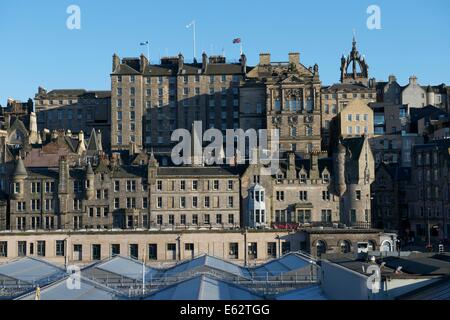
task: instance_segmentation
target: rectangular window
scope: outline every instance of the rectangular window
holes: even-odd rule
[[[197,225],[198,223],[198,216],[197,214],[193,214],[192,217],[192,223],[193,225]]]
[[[56,240],[56,256],[65,256],[65,241],[63,240]]]
[[[92,260],[96,261],[101,260],[101,245],[99,244],[92,244],[91,249],[92,247]]]
[[[129,257],[133,259],[138,259],[138,244],[130,244],[129,247]]]
[[[149,260],[157,260],[157,244],[149,244],[148,247],[148,256]]]
[[[25,241],[18,241],[18,255],[19,257],[23,257],[27,255],[27,242]]]
[[[299,197],[300,201],[307,201],[308,199],[308,195],[307,191],[299,191]]]
[[[229,208],[233,208],[234,206],[234,200],[233,196],[229,196],[228,199],[228,206]]]
[[[210,198],[209,196],[205,196],[204,203],[205,208],[209,208],[210,206]]]
[[[73,248],[74,260],[78,261],[82,261],[82,245],[80,244],[74,244]]]
[[[7,241],[0,241],[0,257],[2,257],[6,258],[8,256],[7,245]]]
[[[235,222],[234,218],[234,214],[229,214],[228,217],[228,222],[229,224],[233,224],[233,226]]]
[[[284,191],[276,191],[276,197],[277,201],[284,201]]]
[[[157,215],[157,223],[158,225],[162,225],[163,223],[163,216],[161,215]]]
[[[43,257],[45,257],[46,251],[46,242],[44,241],[37,241],[37,255]]]
[[[267,254],[268,258],[275,258],[277,257],[276,242],[268,242],[267,245]]]
[[[182,225],[186,225],[186,216],[185,214],[181,214],[180,217],[180,224]]]
[[[238,243],[236,243],[232,242],[234,243],[229,243],[229,259],[238,259],[239,257],[239,247]]]
[[[113,257],[117,255],[120,255],[120,244],[111,244],[111,256]]]
[[[204,223],[206,224],[210,224],[210,214],[205,214],[204,217]]]
[[[217,214],[216,217],[216,223],[218,224],[222,224],[222,214]]]

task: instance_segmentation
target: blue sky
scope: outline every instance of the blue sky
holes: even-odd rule
[[[297,0],[257,1],[229,0],[223,1],[201,0],[177,1],[129,0],[125,1],[91,0],[42,0],[38,1],[20,0],[1,0],[0,5],[0,73],[0,104],[5,105],[8,97],[24,100],[35,95],[38,85],[48,89],[63,88],[109,89],[112,53],[116,52],[121,56],[136,56],[147,51],[138,44],[148,39],[151,43],[150,55],[153,63],[166,54],[173,55],[183,51],[185,58],[192,59],[192,32],[185,27],[194,18],[197,22],[197,56],[205,49],[208,54],[225,52],[228,59],[238,59],[239,46],[232,44],[232,38],[241,37],[250,64],[257,64],[259,52],[271,52],[273,61],[285,61],[289,51],[301,52],[301,62],[308,66],[318,62],[323,85],[339,81],[339,67],[341,54],[350,52],[353,29],[355,28],[360,52],[364,54],[370,67],[370,76],[380,80],[387,79],[389,74],[395,74],[401,84],[405,84],[411,74],[416,74],[422,85],[446,83],[450,86],[450,0],[373,0],[311,1]],[[370,30],[366,27],[367,7],[376,3],[381,9],[381,30]],[[66,26],[67,15],[66,10],[73,3],[81,8],[81,30],[69,30]]]

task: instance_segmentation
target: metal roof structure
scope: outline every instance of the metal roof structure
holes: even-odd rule
[[[179,283],[170,286],[148,296],[145,300],[226,300],[262,300],[263,297],[243,287],[220,280],[219,280],[207,275],[200,275]]]
[[[143,271],[143,263],[137,260],[132,259],[121,256],[116,256],[104,262],[102,262],[91,267],[98,269],[123,277],[130,278],[130,279],[142,281]],[[145,266],[145,278],[147,279],[154,275],[158,273],[158,270]]]
[[[112,290],[90,280],[83,278],[80,279],[81,283],[78,289],[68,285],[67,281],[74,281],[67,277],[42,288],[41,287],[40,300],[116,300],[120,299],[120,296]],[[15,300],[35,300],[35,290],[17,299]]]
[[[203,269],[209,269],[212,271],[216,271],[239,277],[250,279],[251,275],[247,268],[242,267],[227,261],[214,257],[207,255],[203,255],[196,258],[182,263],[175,266],[169,269],[164,272],[164,276],[175,276],[181,274],[185,274],[192,273],[198,270]]]
[[[30,257],[25,257],[6,264],[0,265],[0,278],[12,280],[18,282],[23,282],[28,284],[39,285],[46,284],[61,278],[65,276],[66,274],[65,270],[55,265],[39,259]]]
[[[310,267],[312,261],[293,253],[284,256],[278,259],[273,260],[262,265],[251,269],[251,272],[256,275],[267,274],[270,276],[276,276],[284,273],[288,273],[294,271],[302,269],[306,267]]]
[[[328,300],[324,294],[320,286],[318,285],[314,285],[307,287],[298,289],[284,293],[278,294],[280,295],[275,296],[275,300]]]

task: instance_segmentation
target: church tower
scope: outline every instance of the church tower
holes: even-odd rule
[[[369,86],[369,78],[368,71],[369,67],[366,62],[364,56],[361,56],[357,48],[357,43],[354,35],[353,40],[352,49],[349,55],[346,57],[343,55],[341,59],[341,83],[348,84],[361,84],[365,86]]]

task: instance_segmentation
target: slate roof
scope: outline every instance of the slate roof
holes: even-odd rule
[[[318,164],[319,172],[320,174],[324,171],[325,167],[331,175],[333,172],[333,167],[332,158],[324,157],[325,158],[319,158],[318,160]],[[303,168],[305,171],[309,172],[311,169],[311,160],[309,159],[302,159],[296,158],[296,170],[299,171]],[[283,172],[286,172],[288,167],[288,160],[286,159],[282,159],[279,163],[280,170]]]
[[[31,178],[46,178],[57,179],[59,176],[59,170],[58,168],[32,167],[33,168],[28,168],[28,177]]]
[[[437,119],[442,115],[449,115],[446,112],[438,108],[431,105],[429,105],[422,108],[411,108],[410,111],[410,121],[413,122],[417,122],[417,121],[426,117],[430,117],[433,119]]]
[[[20,156],[16,163],[13,176],[22,175],[26,176],[28,174],[23,162],[22,158]]]
[[[191,167],[185,166],[187,167],[159,167],[157,170],[158,176],[234,176],[238,174],[235,168],[219,167]]]
[[[337,83],[330,86],[322,88],[322,92],[326,93],[329,92],[346,91],[350,92],[359,91],[365,91],[373,89],[360,84],[349,84]],[[373,91],[375,91],[374,88]]]
[[[87,92],[85,89],[54,89],[56,90],[52,90],[46,94],[49,97],[55,96],[56,97],[63,96],[72,97],[76,97],[81,96]]]

